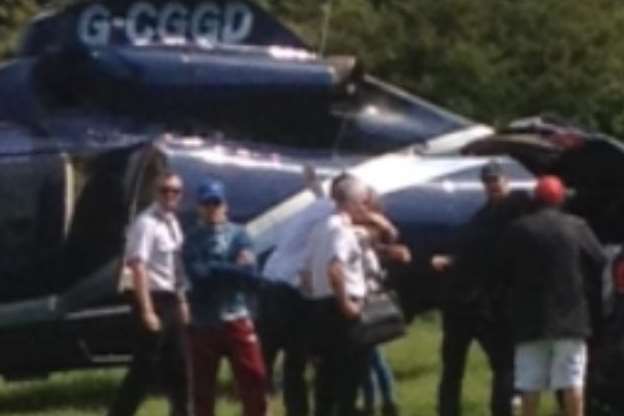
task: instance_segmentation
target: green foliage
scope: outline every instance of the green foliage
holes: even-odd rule
[[[619,28],[624,27],[624,9],[617,0],[286,0],[256,0],[260,4],[279,16],[317,51],[322,47],[325,18],[329,16],[326,51],[330,54],[355,54],[361,58],[370,72],[464,115],[492,124],[503,124],[511,119],[543,112],[555,113],[603,131],[624,137],[624,50]],[[73,0],[7,0],[0,3],[0,51],[10,51],[16,40],[16,30],[44,4],[66,4]]]
[[[556,113],[610,133],[624,136],[624,45],[619,32],[624,22],[624,8],[614,0],[427,0],[410,1],[385,0],[377,7],[370,0],[333,0],[329,51],[333,53],[355,53],[364,61],[371,72],[460,113],[489,123],[502,124],[514,118],[545,112]],[[312,44],[318,44],[322,19],[321,2],[317,0],[292,1],[266,0],[276,12],[295,25]]]
[[[19,28],[24,25],[27,21],[37,10],[39,6],[35,0],[6,0],[0,3],[0,50],[5,51],[5,54],[10,53],[14,47],[17,41],[19,33]]]

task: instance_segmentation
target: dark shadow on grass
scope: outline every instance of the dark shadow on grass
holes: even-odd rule
[[[74,410],[81,410],[104,413],[112,402],[117,393],[121,381],[118,377],[107,374],[96,375],[84,374],[72,374],[69,379],[52,379],[48,381],[42,381],[23,383],[9,383],[0,388],[0,415],[7,414],[32,413],[42,414],[46,412],[57,411],[70,408]],[[219,383],[218,397],[236,397],[234,386],[230,382]],[[157,388],[151,394],[158,395]]]
[[[432,365],[427,365],[411,367],[406,369],[394,369],[394,378],[398,381],[406,381],[413,380],[429,376],[433,373],[433,374],[437,374],[439,370],[439,366],[435,364],[430,364]]]
[[[24,383],[9,383],[0,395],[0,413],[36,413],[61,409],[70,407],[76,409],[95,409],[108,406],[115,394],[118,383],[115,378],[107,377],[78,377],[67,381],[59,381],[55,380]]]

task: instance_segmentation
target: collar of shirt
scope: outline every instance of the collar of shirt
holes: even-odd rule
[[[159,218],[167,222],[172,222],[176,220],[176,218],[175,213],[166,210],[162,208],[162,206],[158,203],[156,202],[152,204],[151,208],[150,208],[153,214]]]
[[[150,208],[151,212],[155,217],[164,222],[167,226],[172,236],[173,240],[180,244],[183,240],[183,235],[182,231],[179,226],[177,218],[174,212],[168,211],[163,209],[158,203],[154,203]]]

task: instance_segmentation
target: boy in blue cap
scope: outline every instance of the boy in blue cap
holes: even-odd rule
[[[199,224],[189,231],[183,250],[184,263],[192,286],[191,294],[189,298],[192,318],[190,339],[194,391],[193,396],[196,416],[214,416],[218,368],[221,356],[228,356],[242,401],[245,416],[265,416],[267,411],[267,380],[260,347],[247,302],[247,293],[259,283],[255,276],[255,261],[250,238],[242,227],[228,221],[225,189],[221,182],[207,178],[199,187],[197,193]]]

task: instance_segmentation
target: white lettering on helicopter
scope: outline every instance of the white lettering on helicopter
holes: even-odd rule
[[[178,2],[167,3],[160,9],[146,1],[139,1],[130,6],[125,17],[114,16],[110,9],[101,4],[95,4],[85,9],[79,17],[78,34],[81,41],[90,46],[102,46],[110,44],[115,30],[121,29],[130,44],[140,46],[155,44],[180,45],[191,43],[207,47],[219,42],[234,44],[243,42],[251,34],[254,23],[254,14],[248,5],[241,1],[227,2],[222,6],[215,2],[209,1],[200,2],[193,10]]]

